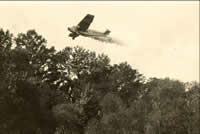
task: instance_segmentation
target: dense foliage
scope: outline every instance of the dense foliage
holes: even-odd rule
[[[19,33],[16,38],[8,31],[0,30],[0,124],[0,134],[199,134],[199,112],[200,88],[199,83],[195,82],[184,83],[177,80],[173,80],[168,78],[162,79],[155,78],[147,79],[135,69],[125,62],[118,64],[111,65],[109,57],[103,54],[98,55],[79,46],[73,47],[67,47],[60,51],[56,51],[54,47],[48,48],[46,40],[34,30],[30,30],[26,33]]]

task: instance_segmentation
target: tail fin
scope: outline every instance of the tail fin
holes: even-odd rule
[[[104,33],[104,35],[109,35],[111,31],[107,29]]]

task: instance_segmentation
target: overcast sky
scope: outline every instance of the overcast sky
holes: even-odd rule
[[[25,32],[30,29],[34,29],[48,41],[48,46],[54,46],[58,50],[68,46],[72,47],[78,45],[84,48],[100,53],[104,53],[110,57],[112,63],[118,63],[126,61],[135,69],[136,69],[147,77],[156,77],[160,78],[169,77],[174,79],[178,79],[182,81],[199,81],[199,2],[197,1],[190,2],[178,1],[174,2],[170,1],[165,2],[161,1],[154,2],[150,1],[138,2],[140,1],[132,2],[96,1],[90,2],[84,1],[66,2],[0,2],[0,28],[8,29],[15,35],[18,33]],[[112,44],[108,44],[96,41],[89,38],[79,37],[72,41],[72,39],[68,37],[69,32],[67,30],[68,25],[69,26],[75,25],[88,13],[95,15],[94,20],[90,27],[92,29],[103,31],[108,28],[112,31],[110,35],[124,42],[125,46],[119,46]]]

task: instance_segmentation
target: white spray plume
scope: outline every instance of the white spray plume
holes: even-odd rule
[[[107,43],[114,44],[118,45],[123,46],[126,44],[124,43],[120,40],[116,38],[108,36],[91,36],[88,38],[92,38],[92,39]]]

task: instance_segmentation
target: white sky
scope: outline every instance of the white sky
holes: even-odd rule
[[[158,2],[146,1],[142,2],[136,1],[123,2],[105,1],[97,1],[89,2],[85,1],[45,2],[17,2],[11,1],[5,2],[0,2],[0,15],[1,19],[0,24],[0,28],[8,29],[15,34],[29,30],[34,29],[46,39],[47,39],[49,46],[54,46],[58,50],[68,46],[72,47],[78,45],[84,48],[100,53],[104,53],[111,58],[111,63],[118,63],[126,61],[135,69],[136,69],[147,77],[168,77],[185,81],[199,81],[199,2],[195,1],[189,2],[179,1],[156,1]],[[72,39],[68,37],[69,32],[67,30],[68,26],[76,25],[87,13],[94,14],[95,16],[94,20],[90,27],[92,29],[103,31],[107,28],[111,30],[111,35],[116,38],[121,40],[127,45],[121,46],[99,42],[98,41],[83,37],[79,37],[72,41]]]

